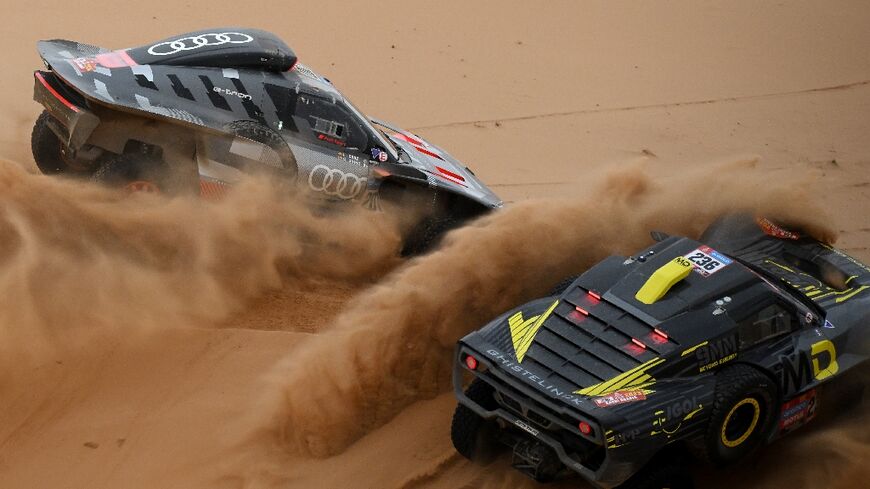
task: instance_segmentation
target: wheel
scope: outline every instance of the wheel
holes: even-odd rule
[[[703,439],[695,448],[701,458],[716,465],[725,465],[737,461],[753,452],[763,444],[776,418],[776,389],[771,379],[756,369],[746,365],[735,365],[721,370],[716,375],[715,398],[708,427]]]
[[[34,160],[38,168],[43,174],[52,175],[70,173],[87,173],[87,165],[82,164],[69,157],[69,151],[67,147],[49,127],[49,122],[55,119],[47,111],[43,111],[34,124],[31,137],[31,147]]]
[[[457,220],[449,216],[431,216],[424,219],[417,224],[406,239],[402,250],[401,255],[406,257],[409,256],[419,255],[429,251],[436,246],[447,232],[455,227],[459,224]]]
[[[669,462],[660,457],[656,457],[651,461],[640,471],[625,483],[619,486],[619,489],[694,489],[694,484],[691,473],[687,469],[683,459],[681,459]]]
[[[466,406],[458,404],[453,416],[451,426],[451,439],[456,451],[466,458],[473,461],[483,462],[490,461],[496,450],[496,441],[495,437],[497,426],[492,422],[483,419]],[[469,386],[465,393],[470,399],[486,409],[491,410],[497,408],[493,388],[482,380],[475,379]]]
[[[229,123],[225,128],[226,132],[258,142],[274,150],[280,161],[263,161],[264,164],[274,168],[281,168],[287,172],[289,177],[295,178],[298,172],[298,166],[294,155],[286,141],[278,134],[266,126],[258,122],[250,120],[242,120]]]
[[[125,153],[107,158],[98,168],[92,177],[92,181],[116,188],[122,188],[130,192],[163,193],[170,189],[167,166],[161,161],[149,156],[138,154]]]
[[[551,291],[550,296],[558,296],[565,292],[570,285],[579,277],[579,275],[570,277],[564,279],[555,286]]]

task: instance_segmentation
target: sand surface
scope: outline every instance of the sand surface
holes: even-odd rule
[[[870,10],[865,1],[723,2],[536,1],[344,2],[155,0],[137,3],[0,0],[5,20],[0,39],[6,50],[0,84],[0,219],[0,488],[287,487],[383,488],[538,487],[499,461],[482,468],[456,456],[448,438],[454,402],[448,391],[450,349],[457,338],[509,307],[546,291],[549,286],[612,252],[626,253],[646,243],[649,228],[696,234],[718,212],[746,205],[783,212],[838,234],[838,246],[870,262]],[[325,226],[306,213],[256,212],[275,201],[239,198],[245,205],[115,201],[101,191],[34,176],[28,136],[41,107],[31,101],[33,70],[41,67],[34,45],[39,38],[68,38],[112,48],[134,46],[177,33],[219,25],[241,25],[273,31],[289,42],[304,62],[329,78],[367,113],[416,131],[466,163],[509,204],[501,214],[453,235],[441,251],[403,264],[391,256],[397,242],[389,230],[347,218]],[[753,466],[703,478],[706,487],[859,487],[870,436],[861,410],[784,440]],[[321,253],[276,232],[290,223],[324,237],[338,226],[343,250]],[[559,487],[585,487],[577,479]]]

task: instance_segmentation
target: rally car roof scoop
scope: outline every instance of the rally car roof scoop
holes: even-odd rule
[[[636,293],[635,298],[639,301],[648,305],[653,304],[665,296],[673,286],[687,277],[693,269],[692,263],[684,257],[679,256],[668,262],[656,270]]]
[[[298,60],[293,50],[277,36],[263,30],[232,27],[223,27],[180,34],[138,47],[109,52],[100,48],[85,46],[76,42],[79,47],[86,47],[91,51],[95,51],[103,66],[113,67],[143,65],[167,65],[197,67],[255,69],[280,72],[292,69]],[[66,49],[62,44],[70,41],[55,40],[39,42],[38,47],[43,58],[55,51]]]

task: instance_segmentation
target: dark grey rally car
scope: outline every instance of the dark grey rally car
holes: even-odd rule
[[[467,168],[443,150],[411,133],[365,116],[326,79],[300,63],[292,50],[273,34],[253,29],[221,28],[180,35],[140,47],[113,51],[68,40],[40,41],[37,47],[47,69],[35,72],[35,99],[46,108],[34,127],[32,142],[34,160],[43,173],[79,175],[135,190],[170,192],[199,192],[207,196],[219,195],[245,172],[260,172],[285,181],[296,182],[331,200],[355,200],[377,209],[382,199],[400,209],[415,208],[422,216],[416,230],[423,238],[501,205],[501,201]]]
[[[870,268],[835,248],[761,218],[735,214],[717,221],[698,241],[655,233],[658,242],[634,256],[607,258],[552,295],[510,311],[459,341],[453,381],[459,404],[453,418],[452,437],[457,451],[470,458],[481,456],[495,439],[511,447],[514,466],[541,481],[576,472],[600,487],[662,488],[691,486],[691,477],[678,465],[697,459],[719,465],[736,462],[766,443],[796,429],[815,418],[817,407],[833,400],[829,382],[866,360],[870,351]]]

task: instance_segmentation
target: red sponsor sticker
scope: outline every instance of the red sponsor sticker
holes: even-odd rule
[[[815,417],[816,411],[816,391],[813,389],[783,404],[781,409],[780,424],[780,430],[784,432],[789,431],[809,422]]]
[[[98,54],[94,57],[78,57],[68,61],[81,72],[90,72],[96,70],[97,67],[102,67],[110,69],[137,66],[137,64],[124,49],[116,51]]]
[[[646,394],[640,390],[631,390],[629,391],[619,391],[594,399],[595,404],[599,407],[609,407],[617,405],[639,401],[646,400]]]
[[[77,68],[80,72],[87,72],[94,71],[97,66],[97,62],[95,58],[87,58],[81,57],[70,60],[70,63]]]

